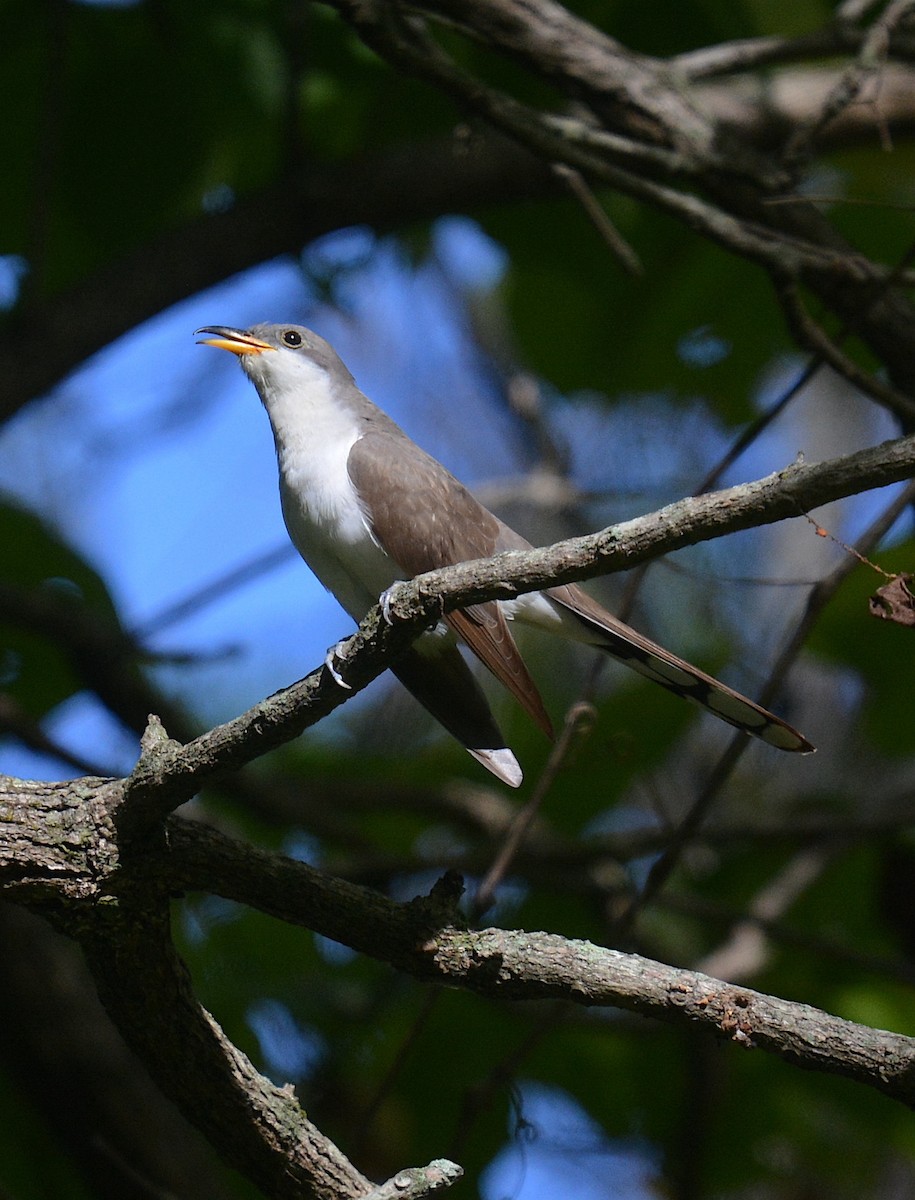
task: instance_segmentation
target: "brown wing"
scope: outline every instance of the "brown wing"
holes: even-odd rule
[[[497,603],[493,602],[449,613],[444,620],[464,641],[485,666],[508,688],[542,731],[552,740],[554,734],[553,726],[534,681],[529,674],[509,630],[504,616]]]
[[[468,560],[490,556],[500,550],[501,523],[445,468],[398,431],[369,430],[353,445],[348,458],[348,473],[367,514],[373,536],[407,577]],[[514,696],[549,737],[553,728],[538,691],[526,668],[499,606],[493,601],[447,615],[446,622]]]

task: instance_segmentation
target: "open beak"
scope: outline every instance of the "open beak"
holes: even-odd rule
[[[197,344],[209,345],[226,350],[239,356],[251,354],[256,354],[276,349],[268,343],[242,330],[226,327],[201,327],[194,333],[198,338]],[[211,334],[216,336],[205,338],[199,338],[200,334]]]

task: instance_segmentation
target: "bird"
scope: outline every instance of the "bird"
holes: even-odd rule
[[[357,624],[396,582],[423,572],[508,551],[531,549],[531,544],[484,507],[458,479],[416,443],[358,388],[352,375],[333,347],[315,332],[299,324],[262,323],[247,329],[208,325],[196,331],[199,343],[232,352],[257,390],[271,424],[277,457],[282,513],[291,542],[319,580]],[[784,720],[629,627],[576,585],[561,585],[503,600],[481,603],[448,613],[390,666],[393,674],[465,749],[504,784],[518,788],[523,778],[521,767],[500,731],[481,687],[459,648],[459,640],[494,674],[547,736],[553,737],[553,726],[538,689],[508,628],[514,620],[600,649],[662,687],[699,704],[720,719],[778,749],[806,754],[815,748]]]

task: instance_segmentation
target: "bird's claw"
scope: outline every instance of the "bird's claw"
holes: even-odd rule
[[[352,686],[345,681],[340,674],[335,665],[336,660],[343,661],[346,657],[343,650],[347,639],[343,639],[333,645],[327,650],[324,661],[324,665],[334,681],[339,687],[345,690],[352,690]]]
[[[379,598],[379,603],[383,619],[388,626],[393,626],[394,620],[390,611],[392,601],[394,597],[393,594],[403,581],[398,579],[382,593]]]

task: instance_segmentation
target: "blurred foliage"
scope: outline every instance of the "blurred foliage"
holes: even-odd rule
[[[567,1090],[613,1139],[642,1138],[658,1157],[667,1195],[868,1198],[893,1171],[915,1189],[915,1145],[908,1115],[875,1092],[623,1013],[497,1006],[466,993],[429,991],[379,963],[336,951],[310,934],[210,898],[191,897],[175,907],[175,931],[202,1000],[240,1047],[282,1083],[289,1077],[255,1021],[256,1012],[288,1013],[289,1029],[278,1040],[310,1065],[295,1082],[311,1117],[370,1175],[454,1152],[468,1173],[454,1195],[472,1195],[481,1171],[504,1143],[519,1083],[531,1078]],[[266,0],[157,0],[125,6],[5,0],[0,65],[7,102],[0,211],[5,251],[28,262],[25,304],[62,290],[172,228],[277,183],[312,160],[333,161],[453,129],[463,116],[426,86],[391,73],[327,8]],[[822,871],[771,933],[769,958],[751,986],[914,1035],[906,935],[884,905],[893,827],[867,838],[866,818],[911,804],[913,633],[867,617],[867,597],[880,581],[861,566],[829,605],[809,643],[810,660],[827,670],[855,694],[825,755],[847,754],[808,791],[757,753],[732,781],[718,806],[749,832],[693,848],[670,886],[675,903],[650,909],[630,941],[645,952],[688,965],[721,944],[757,895],[812,838],[793,836],[792,821],[817,814],[847,828],[824,840]],[[764,275],[625,196],[605,196],[607,210],[644,265],[643,279],[626,278],[570,199],[541,200],[473,214],[511,258],[496,298],[504,344],[485,347],[537,373],[562,392],[586,391],[622,408],[633,393],[663,393],[686,408],[700,395],[721,429],[737,429],[754,415],[759,379],[792,346]],[[640,681],[598,688],[597,722],[550,789],[545,818],[557,848],[553,858],[522,857],[492,920],[608,942],[614,905],[647,864],[586,853],[590,835],[663,827],[677,818],[705,780],[719,739],[696,751],[693,713]],[[280,850],[305,842],[316,861],[404,898],[428,889],[443,864],[465,859],[470,892],[495,848],[448,816],[393,806],[335,811],[354,832],[325,840],[213,794],[204,799],[206,814],[249,839]],[[583,0],[575,9],[639,52],[669,54],[732,38],[813,30],[830,16],[822,0],[690,0],[664,6]],[[437,740],[406,759],[305,742],[273,756],[260,778],[321,796],[326,786],[486,788],[457,746]],[[4,505],[0,510],[3,582],[72,589],[75,602],[116,621],[106,583],[35,515]],[[89,1195],[42,1133],[40,1119],[4,1084],[0,1090],[0,1189],[19,1200]],[[31,718],[44,717],[82,686],[56,642],[4,624],[0,631],[4,688]],[[858,147],[821,164],[825,190],[879,204],[912,205],[912,146],[887,153]],[[866,254],[894,263],[911,239],[911,211],[836,204],[836,223]],[[447,42],[466,67],[537,99],[548,90],[450,33]],[[533,779],[549,750],[519,714],[505,710],[505,729]],[[684,351],[684,340],[709,330],[726,351],[701,368]],[[545,690],[555,713],[576,693],[571,680],[553,666]],[[885,570],[913,569],[912,539],[878,556]],[[778,838],[753,835],[755,817],[781,827]],[[403,230],[409,245],[420,245],[427,230]]]
[[[111,623],[112,633],[117,630],[115,609],[103,582],[94,570],[48,529],[37,516],[12,505],[0,504],[0,544],[9,548],[3,557],[3,583],[53,595],[73,611],[74,615],[85,614]],[[42,717],[83,687],[77,668],[61,645],[42,632],[0,620],[0,669],[3,689],[23,712],[33,718]]]
[[[841,589],[830,606],[829,618],[815,632],[810,644],[815,652],[853,669],[866,685],[866,703],[862,704],[863,734],[884,753],[892,757],[909,757],[915,749],[915,729],[911,718],[912,680],[912,628],[873,618],[861,619],[868,611],[868,599],[886,580],[878,571],[861,564]],[[890,573],[909,571],[915,558],[915,541],[909,540],[880,555],[876,565],[881,570]]]
[[[92,1191],[88,1189],[60,1146],[48,1132],[45,1115],[39,1106],[28,1103],[5,1071],[0,1074],[0,1118],[3,1124],[1,1181],[5,1192],[11,1196],[65,1197],[69,1200],[94,1200]]]

